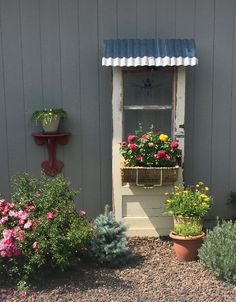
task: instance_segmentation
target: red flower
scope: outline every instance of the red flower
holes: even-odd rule
[[[137,155],[136,158],[138,161],[142,161],[143,159],[143,157],[141,155]]]
[[[128,141],[131,142],[135,141],[136,136],[134,135],[129,135],[128,137]]]
[[[137,147],[137,145],[135,144],[130,144],[127,146],[131,149],[136,149]]]
[[[147,140],[148,138],[147,134],[143,134],[141,137],[142,140]]]
[[[126,146],[128,144],[124,141],[120,141],[119,144],[122,146]]]
[[[170,146],[172,147],[170,148],[178,148],[179,144],[177,140],[173,140],[175,141],[172,141]]]
[[[159,159],[165,158],[166,154],[167,153],[163,150],[159,150],[155,155],[156,158]]]

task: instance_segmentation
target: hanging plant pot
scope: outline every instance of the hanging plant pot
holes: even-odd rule
[[[176,255],[177,259],[181,261],[191,261],[196,260],[198,253],[198,249],[201,247],[205,234],[203,231],[200,235],[194,236],[183,236],[175,235],[172,231],[169,235],[172,239],[174,244],[174,248]]]
[[[178,174],[179,166],[174,166],[176,167],[121,167],[122,184],[128,183],[133,185],[145,187],[172,185],[176,182],[178,178]]]

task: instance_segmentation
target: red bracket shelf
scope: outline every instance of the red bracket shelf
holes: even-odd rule
[[[64,166],[63,162],[59,160],[56,160],[56,148],[58,144],[62,145],[66,145],[68,142],[71,134],[69,133],[56,132],[54,133],[31,133],[34,138],[36,144],[39,145],[46,145],[48,150],[48,160],[42,162],[41,165],[42,168],[45,173],[50,176],[55,176],[61,172]]]

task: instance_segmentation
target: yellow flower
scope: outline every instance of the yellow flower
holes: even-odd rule
[[[160,140],[164,142],[168,140],[168,135],[163,134],[162,133],[159,137]]]
[[[167,192],[165,192],[165,195],[168,196],[170,194]]]
[[[209,191],[209,188],[207,187],[205,187],[205,191]]]
[[[202,204],[203,206],[207,205],[204,201]]]
[[[207,195],[203,194],[200,194],[200,197],[206,199],[204,198],[208,198]]]
[[[201,185],[197,184],[196,187],[199,187]]]
[[[174,194],[177,196],[181,195],[177,192],[177,193]]]
[[[171,199],[167,199],[166,201],[167,203],[171,203]]]
[[[200,181],[200,182],[197,183],[200,185],[200,186],[204,184],[204,183]]]

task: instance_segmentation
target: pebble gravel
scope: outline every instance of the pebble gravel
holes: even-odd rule
[[[0,302],[26,301],[31,302],[35,301],[40,302],[65,302],[69,301],[84,302],[190,302],[236,302],[236,286],[222,281],[218,280],[197,261],[184,263],[176,260],[173,250],[172,244],[169,240],[165,240],[157,238],[132,238],[129,243],[131,248],[136,255],[135,260],[128,266],[120,268],[105,268],[97,267],[93,264],[85,264],[76,271],[62,274],[64,275],[47,277],[43,282],[29,291],[26,296],[21,296],[19,292],[13,288],[4,280],[0,280]]]

